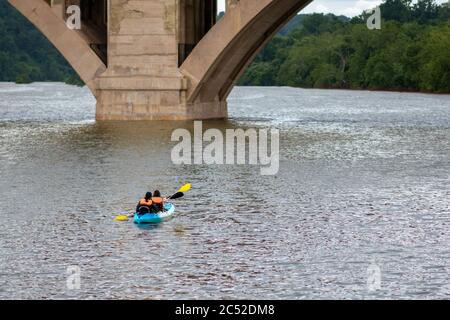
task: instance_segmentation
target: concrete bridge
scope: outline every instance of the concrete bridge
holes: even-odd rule
[[[227,117],[227,97],[236,81],[255,56],[276,33],[285,24],[312,0],[227,0],[226,15],[217,21],[217,0],[7,0],[46,36],[68,61],[97,98],[96,120],[177,120],[223,118]],[[65,10],[72,5],[78,5],[81,10],[81,30],[71,30],[66,25],[68,15]]]

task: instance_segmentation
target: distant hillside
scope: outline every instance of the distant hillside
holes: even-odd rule
[[[38,81],[63,81],[68,83],[81,84],[82,82],[70,66],[54,47],[48,41],[31,23],[13,8],[9,4],[6,0],[0,0],[0,81],[9,81],[23,83]]]
[[[450,92],[450,4],[437,5],[434,0],[420,0],[414,4],[404,0],[385,0],[382,5],[383,19],[382,30],[368,30],[366,26],[366,17],[362,15],[352,19],[342,16],[316,14],[298,15],[291,20],[257,57],[239,81],[239,85],[268,86],[292,86],[297,87],[405,90],[435,92]],[[61,81],[74,84],[83,84],[70,66],[54,47],[23,17],[4,0],[0,0],[0,81],[12,81],[23,83],[38,81]]]
[[[293,30],[297,28],[301,25],[304,20],[304,18],[310,16],[306,14],[300,14],[298,15],[297,15],[292,19],[281,29],[279,33],[280,35],[285,36]],[[335,16],[331,14],[328,15],[325,16],[335,17],[339,20],[343,22],[347,22],[351,19],[345,16]]]
[[[315,14],[298,16],[283,29],[280,35],[276,36],[258,56],[238,82],[239,85],[260,86],[288,86],[310,88],[339,88],[436,92],[450,93],[450,3],[439,5],[433,0],[419,0],[415,3],[403,0],[384,0],[381,9],[383,20],[381,30],[369,30],[366,25],[367,14],[351,19],[331,15]]]
[[[297,15],[292,19],[280,30],[279,34],[283,36],[287,35],[291,30],[298,27],[302,22],[305,16],[304,14],[301,14]]]

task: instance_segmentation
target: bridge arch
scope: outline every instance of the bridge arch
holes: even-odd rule
[[[224,17],[209,31],[197,45],[181,66],[180,70],[190,81],[187,97],[189,103],[201,103],[213,101],[225,101],[236,81],[257,54],[287,22],[313,0],[227,0],[229,4],[228,10]]]
[[[98,75],[102,73],[106,70],[106,66],[96,53],[92,50],[89,40],[78,32],[67,28],[64,18],[63,5],[61,0],[61,5],[51,6],[53,1],[35,0],[7,0],[13,6],[24,16],[57,48],[93,93],[96,96],[96,86],[95,81]]]
[[[14,0],[7,0],[43,33],[62,54],[97,98],[96,120],[179,120],[227,118],[227,98],[236,81],[255,56],[282,27],[312,0],[227,0],[228,11],[216,24],[215,0]],[[82,8],[82,30],[70,30],[66,25],[66,7],[75,4]]]

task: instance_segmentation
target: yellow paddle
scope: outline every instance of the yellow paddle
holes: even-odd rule
[[[180,192],[184,193],[190,190],[191,188],[191,184],[189,183],[187,183],[178,190],[177,193]]]
[[[129,219],[129,217],[127,216],[121,215],[123,216],[118,216],[115,218],[113,219],[116,221],[128,221]]]
[[[184,185],[176,192],[179,193],[184,193],[190,190],[191,189],[191,185],[192,184],[188,183]],[[123,222],[124,221],[128,221],[130,217],[130,216],[125,215],[121,215],[114,218],[115,221],[119,221]]]

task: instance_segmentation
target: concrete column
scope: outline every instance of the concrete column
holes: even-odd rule
[[[196,38],[199,31],[194,24],[193,30],[181,25],[179,0],[148,0],[144,1],[132,0],[110,0],[108,24],[108,68],[97,80],[97,120],[165,120],[215,118],[222,118],[226,116],[226,104],[212,101],[196,104],[187,104],[186,99],[186,92],[189,84],[187,80],[178,70],[179,47],[178,43],[180,36],[187,40],[194,36],[194,41],[200,41]],[[187,5],[182,9],[195,14],[198,4],[205,0],[187,0],[193,3],[194,7]]]

